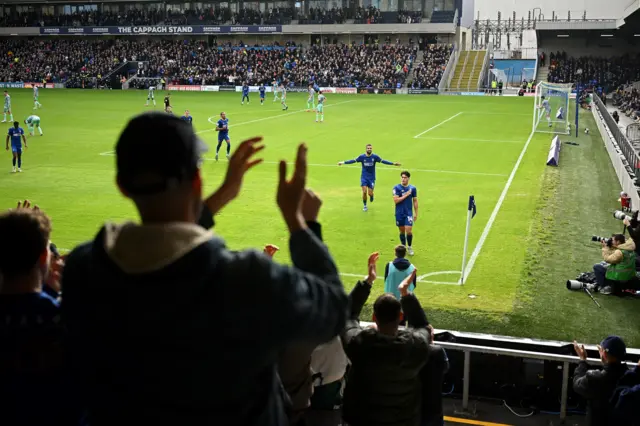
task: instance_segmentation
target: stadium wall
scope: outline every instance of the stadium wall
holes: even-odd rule
[[[527,18],[529,11],[536,9],[541,10],[535,14],[541,13],[545,19],[551,19],[553,12],[557,14],[561,20],[566,18],[570,10],[572,18],[582,18],[583,11],[587,11],[587,19],[619,19],[629,4],[630,0],[611,0],[607,1],[597,0],[567,0],[560,3],[556,0],[540,0],[536,1],[512,0],[475,0],[475,7],[474,16],[482,20],[490,19],[493,20],[497,19],[497,13],[500,11],[504,19],[511,17],[515,11],[518,20],[522,17]]]
[[[544,52],[548,57],[551,52],[565,51],[569,56],[579,57],[582,56],[597,56],[608,57],[626,54],[637,50],[637,46],[630,45],[625,39],[616,37],[601,37],[599,32],[590,37],[580,36],[574,36],[575,33],[567,32],[569,37],[557,38],[557,32],[546,34],[546,31],[539,31],[538,42],[538,52]]]

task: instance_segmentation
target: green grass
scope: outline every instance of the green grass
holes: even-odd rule
[[[230,116],[232,146],[253,135],[265,136],[265,163],[249,173],[240,196],[216,218],[216,230],[234,250],[274,243],[284,249],[276,258],[288,263],[287,232],[275,204],[276,162],[282,159],[293,160],[296,144],[305,140],[309,146],[309,184],[324,200],[321,216],[325,239],[336,259],[348,289],[365,270],[369,252],[381,252],[380,274],[398,242],[390,190],[399,180],[400,167],[378,166],[375,201],[367,213],[362,212],[358,167],[337,167],[336,162],[358,156],[369,142],[384,159],[401,162],[412,174],[411,182],[419,189],[420,213],[414,231],[415,264],[421,274],[460,270],[468,195],[475,195],[479,212],[472,222],[469,246],[473,251],[530,134],[532,99],[417,96],[329,96],[325,124],[315,124],[313,114],[299,111],[305,106],[305,95],[291,95],[286,114],[270,99],[261,107],[254,96],[251,105],[240,106],[238,94],[212,93],[173,93],[174,112],[190,109],[201,137],[215,149],[216,133],[211,130],[221,109]],[[568,292],[563,283],[599,260],[599,248],[588,243],[591,234],[609,233],[621,225],[609,217],[618,191],[615,175],[590,117],[583,117],[593,131],[590,136],[581,135],[578,146],[563,146],[559,169],[544,166],[551,136],[534,135],[465,286],[419,283],[416,292],[437,327],[554,339],[579,338],[593,343],[612,331],[625,337],[631,344],[640,345],[640,331],[631,325],[640,316],[629,301],[600,297],[603,309],[598,310],[585,294]],[[128,117],[145,110],[146,91],[43,91],[40,95],[44,108],[38,112],[46,136],[29,138],[22,174],[10,174],[10,154],[5,155],[5,172],[0,172],[0,208],[13,207],[19,198],[29,198],[48,212],[54,220],[54,240],[60,247],[69,248],[92,237],[104,221],[136,220],[134,207],[119,194],[114,184],[114,157],[109,154]],[[203,167],[206,193],[213,191],[224,176],[225,162],[206,161]],[[32,112],[29,91],[12,90],[13,107],[21,121]],[[435,275],[424,280],[456,282],[457,275]],[[384,287],[379,279],[370,302]],[[441,123],[418,139],[413,137]]]

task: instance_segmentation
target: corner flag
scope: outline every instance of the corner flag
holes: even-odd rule
[[[472,194],[469,198],[468,210],[473,212],[471,218],[475,217],[477,210],[476,212],[476,207],[475,200],[473,195]]]
[[[468,240],[470,231],[470,227],[471,219],[476,216],[477,210],[474,195],[469,196],[466,227],[464,244],[462,266],[461,273],[461,277],[459,283],[460,285],[464,284],[465,276],[465,272],[467,256],[468,246]]]

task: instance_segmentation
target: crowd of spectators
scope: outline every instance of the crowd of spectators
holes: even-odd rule
[[[133,60],[144,60],[148,58],[146,49],[141,48],[142,43],[131,40],[102,40],[62,39],[54,41],[48,40],[21,40],[5,39],[0,42],[1,61],[0,66],[0,81],[11,81],[65,83],[69,87],[95,87],[112,70],[124,61]]]
[[[640,122],[640,93],[637,89],[633,88],[630,90],[621,89],[614,92],[612,96],[613,98],[613,105],[623,114],[637,122]]]
[[[422,23],[423,13],[420,11],[398,11],[397,22],[400,23],[409,23],[407,24],[416,23]]]
[[[549,56],[549,68],[548,81],[552,83],[577,83],[589,88],[602,87],[606,92],[610,92],[621,85],[640,80],[640,54],[629,54],[611,57],[582,57],[576,58],[568,56],[565,52],[551,52]]]
[[[424,51],[423,61],[417,64],[413,71],[413,79],[409,81],[408,86],[414,89],[437,89],[452,52],[452,46],[446,45],[428,45]]]

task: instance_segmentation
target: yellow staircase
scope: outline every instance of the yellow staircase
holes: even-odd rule
[[[478,83],[487,52],[486,50],[480,51],[477,50],[473,51],[461,51],[450,85],[450,90],[476,91],[478,88]]]

